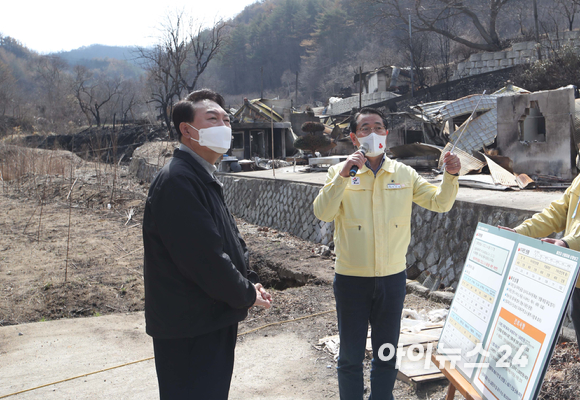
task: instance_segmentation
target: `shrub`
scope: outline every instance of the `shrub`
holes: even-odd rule
[[[555,89],[572,84],[578,86],[580,83],[580,56],[576,53],[576,49],[570,46],[564,46],[553,52],[549,58],[537,61],[529,66],[521,66],[515,69],[513,79],[513,83],[530,91],[547,90]]]

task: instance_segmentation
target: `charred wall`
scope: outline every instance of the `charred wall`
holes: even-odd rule
[[[515,173],[525,173],[531,176],[540,174],[557,176],[568,179],[575,178],[576,172],[574,146],[572,142],[572,117],[575,111],[574,88],[570,86],[562,89],[502,97],[498,98],[497,109],[498,113],[497,126],[497,147],[502,155],[509,157],[513,160],[513,168]],[[525,124],[528,120],[535,125],[536,135],[524,137]],[[536,123],[541,120],[541,124]]]

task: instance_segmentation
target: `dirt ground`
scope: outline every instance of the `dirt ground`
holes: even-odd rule
[[[0,190],[0,326],[5,326],[65,318],[87,317],[144,310],[144,296],[142,270],[143,254],[141,235],[141,223],[147,184],[132,180],[124,166],[114,167],[74,160],[58,174],[26,174],[9,181],[2,180]],[[289,234],[238,220],[239,228],[251,251],[251,263],[275,298],[271,310],[254,308],[247,319],[239,325],[240,341],[254,341],[256,336],[242,334],[252,329],[335,309],[332,289],[333,255],[319,256],[319,245],[299,239]],[[315,348],[319,353],[308,381],[294,377],[291,369],[285,371],[284,381],[296,389],[297,395],[309,385],[323,385],[326,398],[338,398],[334,357],[317,346],[319,339],[337,333],[336,314],[329,313],[288,323],[273,325],[259,331],[261,335],[286,335],[300,339],[303,346]],[[540,399],[579,399],[579,363],[576,344],[558,345]],[[404,383],[398,381],[394,392],[397,399],[443,399],[446,391],[445,383],[428,385],[419,391]],[[406,300],[405,308],[432,310],[443,306],[410,293]],[[240,398],[259,398],[249,395],[265,376],[257,375],[253,382],[232,382]],[[367,388],[370,360],[365,360]],[[259,352],[273,349],[255,349]]]

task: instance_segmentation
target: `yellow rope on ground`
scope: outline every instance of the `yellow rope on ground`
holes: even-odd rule
[[[305,316],[294,319],[275,322],[261,326],[257,328],[238,334],[237,337],[242,336],[246,334],[251,333],[270,326],[279,325],[290,322],[292,322],[300,320],[317,316],[337,311],[333,309],[334,310],[330,310],[318,313]]]
[[[140,360],[127,363],[120,365],[107,368],[77,376],[46,384],[42,385],[36,387],[23,390],[9,394],[0,396],[0,399],[6,398],[12,396],[31,391],[39,389],[45,387],[57,384],[76,379],[103,372],[114,369],[137,363],[154,359],[154,357],[148,357],[148,358]]]
[[[1,395],[0,398],[1,399],[31,391],[57,384],[73,380],[92,375],[111,370],[142,362],[147,361],[154,359],[154,357],[148,357],[148,358],[126,363],[119,365],[91,372],[73,377],[46,384],[12,393],[5,395]],[[280,325],[286,323],[293,322],[304,319],[314,317],[328,313],[335,312],[334,308],[333,310],[330,310],[309,315],[293,319],[275,322],[264,325],[236,335],[239,337],[265,328],[271,326]]]

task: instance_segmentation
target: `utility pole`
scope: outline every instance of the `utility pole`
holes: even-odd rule
[[[273,109],[273,102],[270,106],[271,130],[271,146],[272,152],[271,156],[272,164],[272,170],[274,179],[276,179],[275,170],[275,161],[274,152],[275,148],[274,145],[274,130]]]
[[[410,13],[408,17],[409,23],[409,28],[410,48],[411,69],[410,71],[411,81],[411,97],[415,96],[414,95],[414,76],[413,72],[414,66],[413,53],[412,32],[411,21],[411,17]]]
[[[359,111],[362,107],[362,83],[363,85],[362,78],[362,66],[360,66],[359,69]]]
[[[538,60],[542,60],[541,47],[539,36],[539,28],[538,17],[537,0],[533,0],[533,7],[535,26],[535,35],[537,51]]]
[[[262,65],[260,69],[261,73],[261,97],[259,98],[263,99],[264,98],[263,93],[263,67]]]
[[[298,71],[296,71],[296,76],[295,93],[295,106],[298,107],[298,101],[297,103],[298,95]]]

